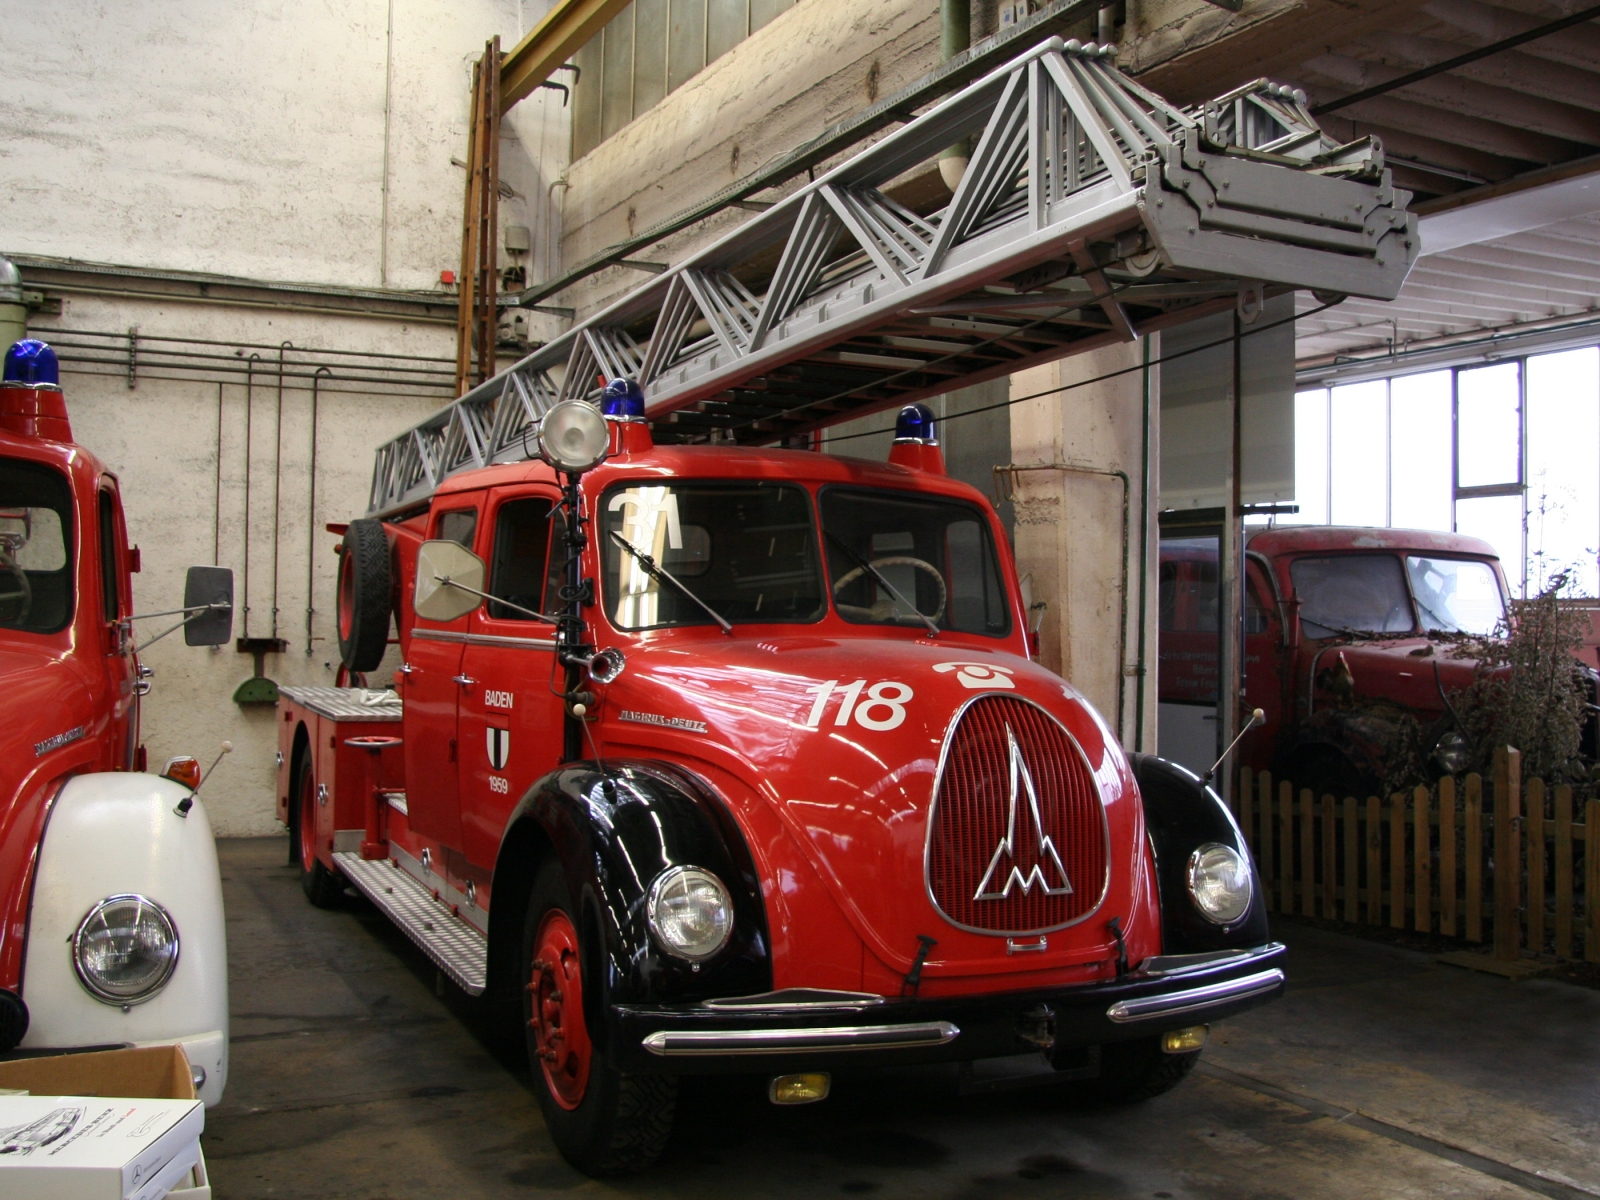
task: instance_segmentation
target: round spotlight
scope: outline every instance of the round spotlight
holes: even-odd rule
[[[571,474],[579,474],[594,468],[605,459],[609,446],[609,435],[604,418],[594,406],[582,400],[568,400],[554,406],[543,418],[538,437],[540,457],[551,466]]]

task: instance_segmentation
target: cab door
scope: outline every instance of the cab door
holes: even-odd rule
[[[435,622],[417,617],[401,672],[404,679],[403,749],[406,768],[408,820],[412,831],[456,850],[463,847],[458,784],[458,706],[463,687],[462,662],[471,614],[449,622]],[[481,497],[453,497],[430,517],[429,539],[454,540],[472,550],[478,530]]]
[[[1266,569],[1258,557],[1251,555],[1246,558],[1246,579],[1244,688],[1247,706],[1262,708],[1265,722],[1249,732],[1241,743],[1237,763],[1260,770],[1269,767],[1277,741],[1282,737],[1290,710],[1286,704],[1283,667],[1286,653],[1282,613]]]
[[[113,698],[113,725],[110,732],[108,762],[110,769],[131,770],[135,767],[139,737],[139,702],[134,638],[126,619],[131,612],[130,586],[128,581],[126,535],[114,479],[106,476],[98,489],[96,522],[99,553],[100,600],[104,625],[104,650],[107,679],[106,694]]]
[[[555,625],[489,600],[473,612],[461,673],[470,681],[461,691],[459,771],[465,856],[472,865],[492,869],[509,812],[532,783],[561,763],[564,705],[552,689],[561,685],[554,659]],[[556,489],[519,487],[491,492],[483,554],[488,567],[486,592],[535,612],[551,613],[559,603],[563,525]]]

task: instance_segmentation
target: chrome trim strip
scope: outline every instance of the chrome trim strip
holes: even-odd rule
[[[803,1029],[661,1031],[645,1037],[641,1044],[645,1050],[660,1057],[737,1056],[901,1049],[945,1044],[959,1036],[960,1030],[949,1021],[910,1024]]]
[[[556,642],[550,639],[469,633],[451,631],[413,628],[412,636],[430,640],[471,645],[529,649],[556,649]]]
[[[985,691],[969,699],[961,705],[948,725],[942,743],[926,821],[924,853],[924,892],[936,913],[954,927],[981,935],[997,937],[1039,936],[1075,926],[1093,917],[1105,903],[1111,879],[1112,853],[1109,824],[1099,780],[1081,745],[1060,719],[1038,702],[1012,691]],[[1098,802],[1106,865],[1099,894],[1094,904],[1079,917],[1063,924],[1033,929],[989,929],[962,924],[945,912],[934,897],[930,878],[932,834],[940,790],[954,733],[969,709],[977,702],[990,697],[1010,698],[1036,708],[1055,724],[1079,756],[1087,772]]]
[[[801,988],[792,988],[763,994],[735,997],[720,997],[704,1001],[701,1007],[720,1012],[752,1012],[759,1011],[788,1012],[833,1010],[840,1011],[854,1011],[884,1004],[886,998],[878,994]]]
[[[1215,951],[1181,955],[1158,956],[1147,959],[1137,968],[1136,975],[1148,978],[1172,978],[1210,970],[1225,966],[1236,965],[1277,954],[1284,949],[1283,943],[1271,942],[1255,948]]]
[[[1285,977],[1282,970],[1275,968],[1237,979],[1224,981],[1167,994],[1118,1001],[1107,1009],[1107,1018],[1116,1023],[1123,1024],[1189,1013],[1273,991],[1283,984]]]

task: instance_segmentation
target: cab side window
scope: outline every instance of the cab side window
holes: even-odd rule
[[[117,566],[115,506],[110,491],[102,490],[98,495],[101,576],[104,619],[108,622],[115,622],[119,616],[119,582]]]
[[[550,504],[549,499],[531,497],[507,501],[499,507],[494,524],[494,539],[488,591],[496,597],[535,611],[550,611],[540,608],[546,580],[546,564],[551,535]],[[489,617],[503,620],[534,620],[528,614],[495,601],[489,601]]]
[[[544,604],[539,611],[552,615],[558,614],[562,609],[561,589],[565,582],[568,551],[566,544],[567,529],[564,510],[557,508],[551,516],[549,523],[550,531],[550,550]]]
[[[439,540],[455,541],[467,549],[472,550],[477,517],[476,509],[463,509],[444,513],[439,516],[434,537]]]

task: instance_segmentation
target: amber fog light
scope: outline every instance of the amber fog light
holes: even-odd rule
[[[150,999],[166,985],[177,965],[179,950],[178,932],[171,916],[158,904],[142,896],[128,894],[109,897],[94,907],[82,921],[72,941],[73,962],[83,986],[100,1001],[115,1005],[131,1005]]]
[[[1192,901],[1206,919],[1218,925],[1229,925],[1241,919],[1249,909],[1252,896],[1251,875],[1247,861],[1235,849],[1216,843],[1200,846],[1189,859],[1187,882]]]
[[[661,946],[670,954],[697,963],[710,958],[722,949],[731,935],[733,920],[731,900],[725,887],[716,876],[700,868],[679,866],[664,870],[652,883],[647,899],[646,914],[650,929]]]
[[[827,1073],[803,1073],[773,1077],[769,1085],[769,1100],[776,1105],[800,1105],[821,1101],[829,1095],[832,1077]]]
[[[1209,1028],[1206,1024],[1181,1029],[1169,1031],[1162,1036],[1161,1047],[1166,1054],[1180,1054],[1200,1051],[1208,1042]]]

